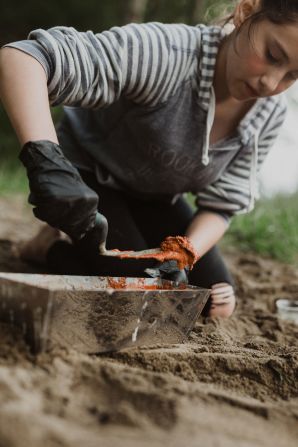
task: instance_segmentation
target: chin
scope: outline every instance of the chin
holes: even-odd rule
[[[236,100],[239,101],[244,102],[249,101],[253,101],[251,100],[256,99],[256,97],[245,94],[241,89],[232,89],[232,87],[229,91],[231,96]]]
[[[239,99],[239,101],[245,102],[249,102],[256,101],[258,98],[254,96],[250,96],[252,97],[247,97]]]
[[[242,94],[236,91],[235,92],[231,91],[230,94],[232,98],[238,101],[243,101],[241,102],[249,100],[252,98],[247,98],[247,96],[245,96]]]
[[[247,97],[244,97],[243,92],[240,91],[236,86],[236,82],[234,82],[233,85],[228,86],[228,91],[230,96],[234,99],[238,101],[242,101],[247,100]]]
[[[247,101],[249,99],[246,97],[244,97],[240,95],[235,95],[237,94],[233,95],[232,96],[234,100],[235,98],[235,100],[243,102],[243,101]]]

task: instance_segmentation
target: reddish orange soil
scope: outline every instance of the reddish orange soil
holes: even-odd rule
[[[126,278],[124,277],[117,278],[109,277],[108,282],[109,287],[116,289],[122,289],[153,290],[171,290],[176,289],[183,290],[187,288],[187,284],[181,284],[177,286],[173,287],[170,282],[163,282],[160,284],[146,284],[144,278],[137,278],[135,283],[130,282],[126,283]]]
[[[111,277],[109,277],[108,280],[109,287],[113,288],[114,289],[124,289],[128,286],[126,286],[126,281],[124,277],[123,278],[119,278],[115,279]]]
[[[176,260],[178,264],[179,269],[184,269],[182,268],[188,267],[192,270],[194,264],[196,263],[199,257],[192,244],[187,237],[177,236],[169,236],[160,244],[161,253],[152,254],[152,253],[147,254],[140,256],[136,256],[136,258],[148,258],[155,259],[161,262],[169,260]],[[132,254],[126,255],[121,256],[121,258],[133,258]]]

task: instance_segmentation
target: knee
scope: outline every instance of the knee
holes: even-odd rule
[[[235,294],[234,289],[230,284],[226,283],[219,283],[212,285],[211,290],[209,311],[208,314],[209,317],[213,318],[217,317],[226,318],[230,317],[233,313],[235,308],[236,302]]]

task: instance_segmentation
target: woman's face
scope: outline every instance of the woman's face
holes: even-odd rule
[[[249,37],[248,29],[250,23],[244,23],[237,36],[235,31],[231,34],[228,43],[226,58],[226,77],[227,87],[231,96],[238,100],[249,100],[259,97],[273,96],[286,90],[295,82],[298,77],[298,23],[294,23],[281,25],[276,25],[266,19],[254,24]]]

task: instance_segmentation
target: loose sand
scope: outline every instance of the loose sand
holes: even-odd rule
[[[165,446],[166,441],[170,446],[243,447],[275,446],[286,447],[297,446],[298,432],[298,326],[281,320],[276,316],[274,303],[277,297],[298,297],[298,269],[247,254],[231,252],[226,254],[237,281],[238,305],[234,317],[226,320],[199,319],[187,343],[179,345],[156,346],[120,352],[112,355],[88,356],[72,352],[51,352],[34,359],[30,356],[20,336],[4,325],[0,325],[0,447],[119,447]],[[37,268],[21,263],[14,254],[15,242],[29,237],[37,228],[22,200],[0,199],[0,271],[38,271]]]

